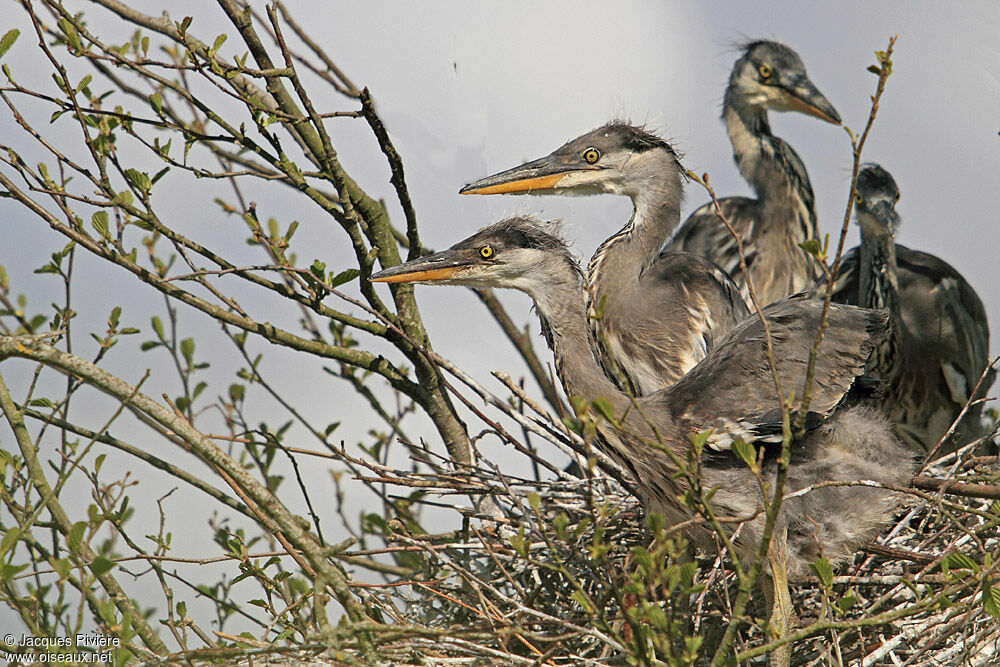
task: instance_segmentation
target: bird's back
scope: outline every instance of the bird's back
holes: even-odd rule
[[[828,327],[819,349],[805,435],[793,442],[785,495],[797,493],[784,502],[778,528],[787,535],[788,570],[792,575],[806,574],[807,564],[822,555],[835,564],[847,559],[888,521],[902,500],[897,493],[862,485],[824,486],[824,482],[855,482],[867,480],[890,485],[905,485],[915,469],[915,460],[894,434],[890,423],[869,398],[851,399],[871,386],[863,372],[869,357],[887,334],[887,313],[832,303],[827,319]],[[673,387],[641,400],[647,414],[669,411],[671,432],[678,438],[714,428],[702,457],[702,482],[705,489],[713,489],[712,504],[718,516],[750,517],[759,511],[763,500],[758,479],[730,447],[737,437],[764,451],[763,477],[770,483],[774,481],[782,432],[782,417],[771,376],[764,327],[757,316],[751,316],[726,336],[706,358]],[[794,393],[792,422],[799,410],[808,360],[821,319],[822,302],[797,295],[763,309],[771,329],[775,366],[785,394]],[[743,555],[751,556],[761,535],[762,520],[759,516],[745,524],[737,543]]]
[[[759,304],[766,305],[807,288],[816,277],[815,262],[798,246],[802,241],[815,237],[813,217],[810,212],[793,201],[785,202],[777,201],[769,202],[743,197],[727,197],[719,201],[719,210],[742,240],[744,258]],[[692,213],[676,233],[668,249],[699,254],[716,263],[729,273],[748,301],[750,296],[746,276],[741,266],[737,240],[717,214],[713,203],[708,203]]]
[[[716,447],[727,448],[734,438],[774,440],[776,433],[780,442],[781,413],[768,358],[767,336],[760,318],[755,315],[746,319],[720,342],[714,351],[671,388],[665,400],[676,422],[693,430],[715,429]],[[886,335],[887,313],[832,303],[827,318],[827,328],[818,350],[807,415],[808,423],[817,424],[832,414],[847,397],[858,378],[862,376],[870,356]],[[793,411],[801,408],[808,361],[815,342],[822,314],[822,301],[797,295],[768,306],[763,310],[769,324],[774,363],[784,394],[794,393]]]

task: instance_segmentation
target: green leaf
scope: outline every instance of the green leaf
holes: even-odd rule
[[[0,558],[3,558],[15,545],[21,533],[20,529],[16,528],[10,528],[0,541]]]
[[[152,186],[151,178],[145,173],[130,167],[129,169],[124,170],[124,174],[129,183],[138,189],[148,193]]]
[[[64,17],[62,17],[57,20],[57,25],[64,34],[69,45],[77,50],[82,50],[80,39],[75,27],[71,22]]]
[[[181,343],[181,352],[186,362],[190,366],[193,362],[193,356],[195,349],[195,344],[194,339],[189,337],[182,340]]]
[[[92,75],[86,75],[78,84],[75,89],[75,92],[79,93],[82,90],[90,83],[92,79]]]
[[[317,259],[312,264],[309,268],[309,271],[315,276],[321,280],[323,280],[325,277],[326,264]]]
[[[360,275],[360,271],[357,269],[347,269],[334,276],[330,281],[330,288],[336,288],[353,280]]]
[[[0,567],[0,582],[7,582],[22,571],[29,567],[30,563],[26,563],[22,565],[16,565],[6,564]]]
[[[612,406],[609,400],[604,397],[599,397],[590,403],[596,411],[606,420],[613,425],[617,425],[617,420]]]
[[[656,605],[650,605],[644,609],[646,618],[652,626],[662,632],[666,631],[668,626],[668,620],[666,615],[662,608]]]
[[[817,239],[809,239],[799,244],[799,247],[812,256],[818,258],[821,256],[822,250],[820,243]]]
[[[100,576],[111,570],[115,566],[114,562],[104,557],[98,556],[90,565],[90,569],[95,576]]]
[[[155,185],[157,181],[161,179],[165,175],[169,172],[171,166],[166,166],[160,170],[153,176],[151,180],[151,184]]]
[[[92,225],[101,237],[106,239],[109,238],[108,223],[108,212],[101,210],[94,213],[92,217]]]
[[[113,309],[109,317],[108,322],[109,328],[114,329],[118,326],[121,313],[121,307],[116,305]]]
[[[87,527],[87,522],[81,521],[74,524],[67,539],[67,544],[72,552],[77,553],[79,552],[84,533]]]
[[[157,115],[162,115],[162,97],[160,93],[157,92],[150,95],[149,99],[150,103]]]
[[[757,452],[753,446],[747,443],[742,438],[737,438],[732,444],[732,449],[751,470],[757,470]]]
[[[947,568],[954,570],[965,569],[973,571],[977,571],[979,569],[977,563],[968,556],[962,553],[955,552],[947,555],[942,561],[942,565],[947,562]]]
[[[984,611],[995,618],[1000,618],[1000,588],[993,586],[988,586],[984,591],[982,596]]]
[[[529,505],[533,511],[538,512],[540,505],[540,498],[539,494],[535,492],[531,492],[528,496]]]
[[[71,565],[68,559],[63,558],[50,561],[51,564],[54,570],[64,579],[68,577],[71,571]]]
[[[569,523],[569,519],[565,512],[561,512],[553,518],[552,523],[559,537],[565,540],[567,536],[566,529]]]
[[[154,331],[161,340],[165,340],[164,331],[162,321],[158,316],[153,316],[151,320],[151,324]]]
[[[224,33],[217,36],[213,44],[212,51],[218,51],[226,41],[228,36]]]
[[[48,408],[54,408],[55,406],[53,402],[50,399],[42,397],[43,398],[36,398],[31,400],[29,404],[32,406]]]
[[[579,395],[569,396],[570,403],[575,415],[579,417],[586,413],[588,404],[586,400]]]
[[[582,435],[583,425],[581,421],[577,419],[569,417],[563,417],[561,421],[570,431],[578,435]]]
[[[851,591],[850,591],[836,601],[836,606],[842,613],[846,612],[859,602],[859,598]]]
[[[19,37],[19,30],[15,29],[11,29],[0,38],[0,58],[2,58],[13,45]]]
[[[821,581],[824,587],[828,589],[832,586],[833,580],[833,571],[830,563],[826,558],[822,558],[809,565],[809,566]]]
[[[714,429],[710,429],[708,430],[702,431],[695,433],[689,433],[688,438],[697,454],[700,455],[708,441],[709,438],[712,434]]]

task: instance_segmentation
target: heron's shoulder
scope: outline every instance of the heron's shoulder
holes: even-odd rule
[[[936,255],[897,244],[896,248],[897,260],[897,271],[904,300],[921,299],[960,308],[966,312],[969,319],[975,322],[982,322],[984,327],[988,326],[985,308],[978,294],[964,276],[950,264]]]

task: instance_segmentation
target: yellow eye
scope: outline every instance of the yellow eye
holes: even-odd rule
[[[585,150],[582,155],[583,159],[589,164],[595,164],[600,159],[601,155],[600,151],[592,147]]]
[[[766,64],[762,63],[758,65],[758,70],[761,77],[765,79],[769,78],[772,74],[772,70],[770,66]]]
[[[493,247],[489,245],[485,245],[479,249],[479,254],[485,259],[489,259],[496,253]]]
[[[863,199],[861,195],[859,193],[855,195],[855,203],[859,205],[863,203]]]
[[[897,193],[894,198],[894,202],[898,202],[900,199],[900,194]]]

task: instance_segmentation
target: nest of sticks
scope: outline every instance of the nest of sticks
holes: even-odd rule
[[[512,477],[486,465],[458,474],[418,473],[370,465],[379,481],[406,491],[413,502],[452,507],[462,517],[459,529],[435,535],[411,534],[402,520],[390,521],[385,538],[387,549],[419,569],[407,578],[376,585],[358,583],[358,593],[390,632],[374,633],[380,660],[396,665],[546,664],[614,665],[629,664],[708,664],[733,616],[732,607],[739,583],[729,560],[717,553],[690,553],[677,533],[649,523],[634,498],[598,469],[583,477],[544,480]],[[996,456],[971,456],[971,446],[926,467],[914,481],[910,502],[875,541],[861,548],[849,566],[790,582],[799,620],[792,665],[991,665],[1000,662],[1000,584],[998,580],[1000,508],[1000,467]],[[773,642],[759,588],[755,590],[725,664],[766,664],[768,644]],[[297,653],[296,661],[331,664],[330,652]],[[479,498],[477,510],[444,500]]]

